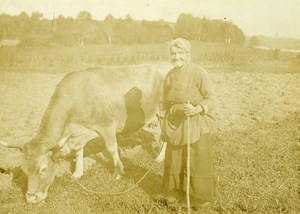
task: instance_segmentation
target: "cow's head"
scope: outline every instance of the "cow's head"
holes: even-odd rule
[[[43,202],[47,197],[48,189],[53,182],[55,177],[58,157],[62,156],[57,148],[47,148],[44,143],[33,141],[27,143],[21,148],[18,146],[14,146],[5,142],[0,142],[1,145],[12,148],[17,148],[21,151],[22,155],[22,163],[21,167],[24,172],[28,178],[28,183],[26,195],[26,199],[28,203],[36,203]]]
[[[53,152],[45,148],[42,143],[31,142],[24,145],[23,150],[23,160],[22,169],[28,177],[28,187],[26,197],[27,202],[32,203],[38,203],[45,200],[47,196],[49,187],[53,182],[55,175],[56,170],[56,165],[52,156]]]

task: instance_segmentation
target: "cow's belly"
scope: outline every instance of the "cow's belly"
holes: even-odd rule
[[[96,138],[99,137],[98,133],[94,130],[88,128],[79,124],[74,123],[70,123],[66,128],[65,131],[64,136],[69,136],[67,141],[62,145],[65,150],[75,150],[77,151],[83,148],[86,144],[88,142],[91,140]],[[68,153],[68,151],[65,152]]]

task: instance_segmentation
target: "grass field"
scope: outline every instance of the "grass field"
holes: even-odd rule
[[[300,151],[298,144],[300,136],[299,126],[300,122],[300,65],[282,61],[266,61],[266,62],[240,64],[230,63],[205,63],[205,67],[209,70],[216,88],[219,117],[215,134],[214,154],[217,189],[216,201],[210,206],[196,213],[258,213],[263,214],[286,213],[300,213],[299,185]],[[152,199],[161,192],[162,163],[158,164],[135,189],[123,195],[111,196],[92,194],[86,191],[70,178],[70,170],[73,166],[72,156],[61,162],[57,177],[49,190],[49,195],[45,203],[37,205],[26,204],[24,197],[27,180],[20,168],[20,158],[16,151],[0,147],[0,168],[4,169],[0,176],[3,187],[7,181],[7,188],[0,188],[0,213],[186,213],[179,204],[168,206]],[[95,65],[91,62],[63,63],[55,58],[60,55],[52,50],[48,51],[50,55],[29,55],[21,50],[20,58],[45,57],[54,57],[52,61],[40,63],[12,60],[12,65],[3,60],[0,72],[0,139],[13,142],[25,143],[34,137],[46,106],[57,83],[67,72]],[[153,163],[159,147],[152,134],[143,130],[131,136],[119,139],[120,153],[125,167],[126,175],[119,181],[112,180],[112,161],[100,158],[96,154],[100,152],[106,153],[103,143],[93,140],[87,147],[85,154],[85,163],[87,170],[79,181],[88,189],[106,193],[118,192],[129,188],[140,179]],[[70,50],[70,55],[78,53],[78,49]],[[16,56],[11,49],[6,55]],[[164,64],[165,59],[154,60]]]
[[[37,67],[45,68],[45,65],[49,66],[74,65],[78,66],[83,64],[94,65],[134,64],[138,64],[153,61],[159,62],[168,60],[168,43],[163,44],[143,45],[97,45],[81,47],[42,47],[32,48],[4,47],[0,48],[0,64],[2,68],[7,67],[14,68],[19,66],[30,65],[36,68]],[[269,51],[236,45],[231,45],[197,42],[193,42],[193,47],[192,51],[193,55],[193,61],[207,66],[216,65],[237,65],[254,64],[277,63],[284,64],[295,63],[300,64],[300,58],[299,54],[293,54],[279,51],[269,50]]]

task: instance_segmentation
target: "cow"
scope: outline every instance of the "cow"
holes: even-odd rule
[[[76,160],[75,169],[72,175],[75,178],[80,178],[83,173],[83,147],[92,139],[102,136],[106,147],[112,157],[114,165],[114,173],[116,178],[120,178],[124,172],[123,165],[118,153],[118,148],[116,135],[119,133],[130,133],[139,130],[149,120],[155,116],[162,97],[162,88],[164,79],[169,69],[168,65],[147,65],[102,67],[92,68],[67,74],[57,85],[46,109],[35,137],[31,141],[26,143],[21,147],[17,144],[0,141],[1,146],[21,149],[22,155],[22,169],[28,178],[27,192],[25,196],[28,203],[38,203],[44,201],[47,197],[48,189],[53,182],[55,177],[55,171],[59,158],[68,154],[72,150],[76,150]]]

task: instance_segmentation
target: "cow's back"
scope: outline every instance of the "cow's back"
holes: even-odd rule
[[[157,109],[157,104],[161,101],[163,80],[168,70],[168,66],[137,65],[137,66],[100,67],[72,73],[68,75],[60,82],[59,87],[60,92],[65,99],[71,101],[70,117],[70,121],[88,126],[101,123],[104,125],[114,120],[117,124],[118,131],[124,130],[124,127],[131,123],[144,123],[154,115]]]

